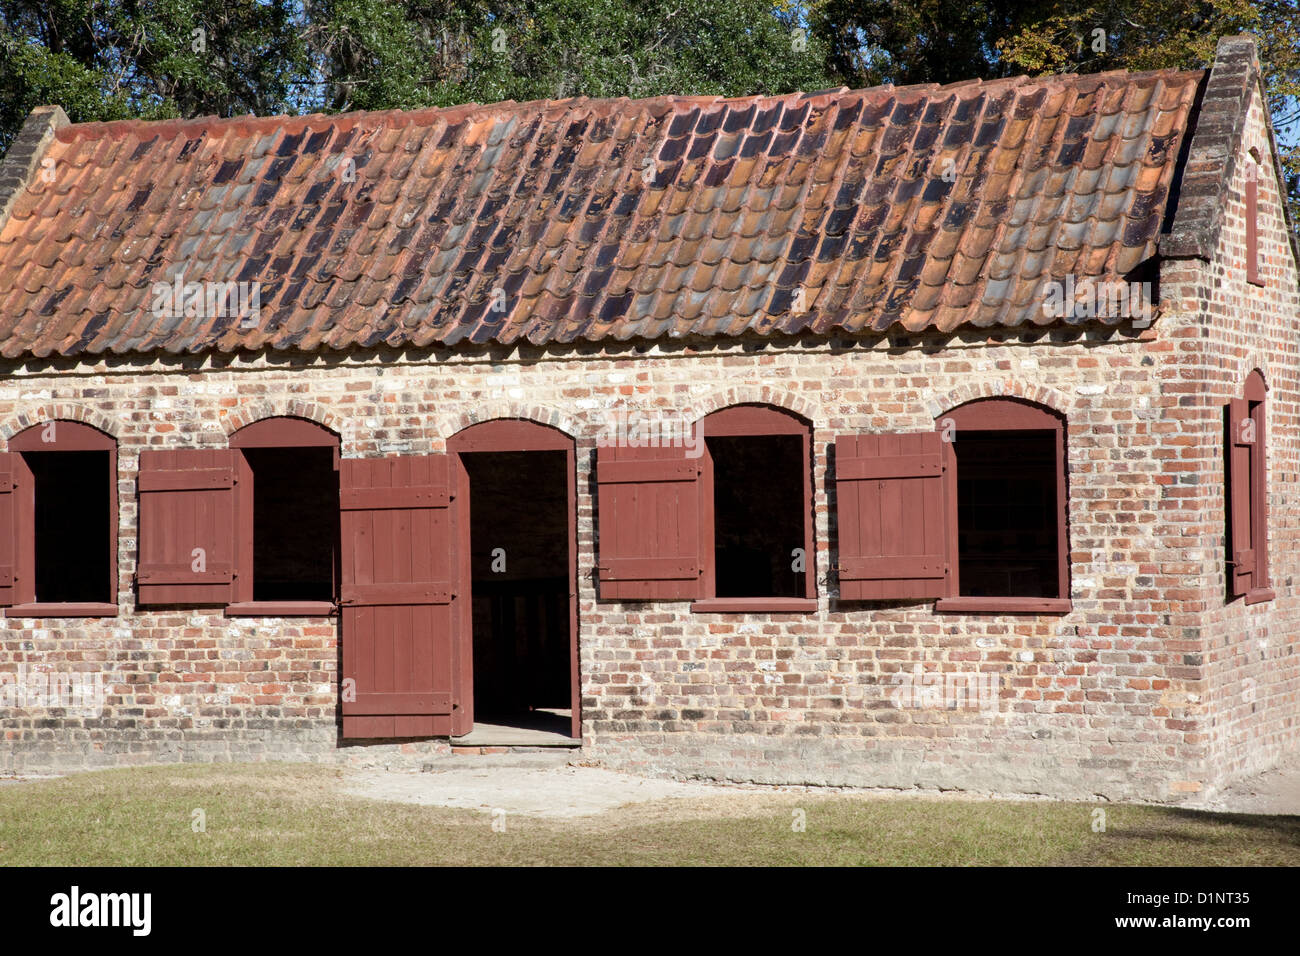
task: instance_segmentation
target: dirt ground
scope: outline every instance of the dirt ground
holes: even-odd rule
[[[851,792],[862,797],[885,799],[901,794],[892,790],[835,791],[829,788],[755,786],[643,777],[569,762],[570,752],[455,757],[438,762],[425,771],[346,769],[337,788],[344,794],[399,803],[504,812],[547,818],[572,819],[594,816],[623,806],[648,819],[664,816],[690,816],[754,808],[799,793]],[[1276,767],[1243,780],[1210,797],[1184,804],[1190,808],[1248,814],[1300,815],[1300,755],[1291,754]],[[905,795],[940,800],[1031,799],[1014,795],[965,792],[925,793],[910,791]],[[0,786],[51,778],[34,775],[0,777]]]
[[[730,788],[703,783],[641,777],[597,768],[568,765],[566,753],[563,759],[521,761],[507,756],[452,758],[430,771],[351,770],[345,774],[342,790],[346,794],[389,801],[488,811],[503,810],[511,814],[561,818],[572,818],[597,814],[623,806],[672,800],[725,796]]]
[[[672,807],[674,812],[749,806],[794,793],[831,793],[827,788],[748,786],[642,777],[594,767],[568,764],[567,754],[531,754],[452,758],[427,771],[352,770],[346,773],[341,789],[348,794],[389,801],[556,818],[579,818],[618,808],[641,806],[646,812]],[[1277,768],[1241,781],[1210,799],[1188,804],[1194,808],[1242,813],[1300,815],[1300,755],[1293,755]],[[925,794],[908,791],[908,795],[947,800],[1017,799],[1014,795],[961,792]],[[853,790],[858,795],[886,799],[899,792],[886,790]]]
[[[1275,768],[1246,778],[1226,788],[1219,794],[1195,806],[1206,809],[1240,813],[1300,815],[1300,753],[1292,753]]]

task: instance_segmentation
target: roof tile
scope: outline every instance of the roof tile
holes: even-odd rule
[[[1152,74],[1109,74],[771,97],[542,102],[321,117],[80,124],[59,129],[48,153],[59,173],[54,183],[30,182],[0,229],[0,349],[6,356],[335,348],[528,341],[532,343],[787,332],[979,327],[1046,321],[1034,304],[1044,281],[1065,266],[1123,274],[1152,255],[1202,72]],[[187,282],[260,282],[260,320],[249,328],[237,316],[153,315],[151,288],[180,276]],[[507,290],[507,312],[493,310],[494,288]]]

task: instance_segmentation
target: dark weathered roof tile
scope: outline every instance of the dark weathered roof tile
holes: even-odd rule
[[[1202,72],[1107,74],[769,97],[546,102],[327,116],[65,125],[47,149],[58,175],[50,184],[35,176],[14,199],[0,231],[0,349],[6,356],[333,348],[528,341],[570,341],[869,329],[1012,325],[1045,319],[1034,307],[1043,283],[1064,267],[1122,274],[1152,255]],[[260,322],[250,327],[233,316],[154,315],[152,286],[182,277],[185,282],[251,281],[262,286]],[[506,291],[506,311],[494,308],[497,288]]]

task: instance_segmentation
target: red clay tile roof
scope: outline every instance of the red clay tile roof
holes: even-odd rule
[[[730,99],[575,100],[343,115],[69,125],[59,129],[44,158],[52,182],[38,173],[14,199],[0,231],[0,352],[5,356],[374,347],[769,334],[1047,324],[1041,308],[1044,281],[1068,274],[1119,278],[1153,256],[1202,71],[1160,71]],[[247,329],[237,317],[156,316],[154,283],[172,283],[182,273],[184,282],[260,281],[260,320]]]

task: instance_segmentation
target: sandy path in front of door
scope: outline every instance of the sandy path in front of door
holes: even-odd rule
[[[342,788],[346,794],[388,801],[487,811],[502,810],[508,813],[543,817],[570,818],[597,814],[628,805],[723,796],[733,792],[732,788],[701,782],[642,777],[594,767],[572,766],[561,760],[510,760],[495,762],[486,757],[446,760],[447,766],[422,772],[383,770],[350,770],[345,773]]]
[[[625,807],[641,816],[712,814],[720,811],[753,809],[766,803],[779,803],[800,792],[828,796],[842,788],[759,786],[641,776],[568,762],[568,752],[509,755],[453,757],[432,765],[423,772],[374,769],[345,770],[340,789],[348,795],[387,801],[554,818],[582,818]],[[1244,779],[1207,798],[1186,802],[1187,808],[1257,814],[1300,814],[1300,755],[1291,754],[1271,770]],[[848,789],[859,796],[886,799],[900,795],[944,800],[1045,799],[1008,794]]]

